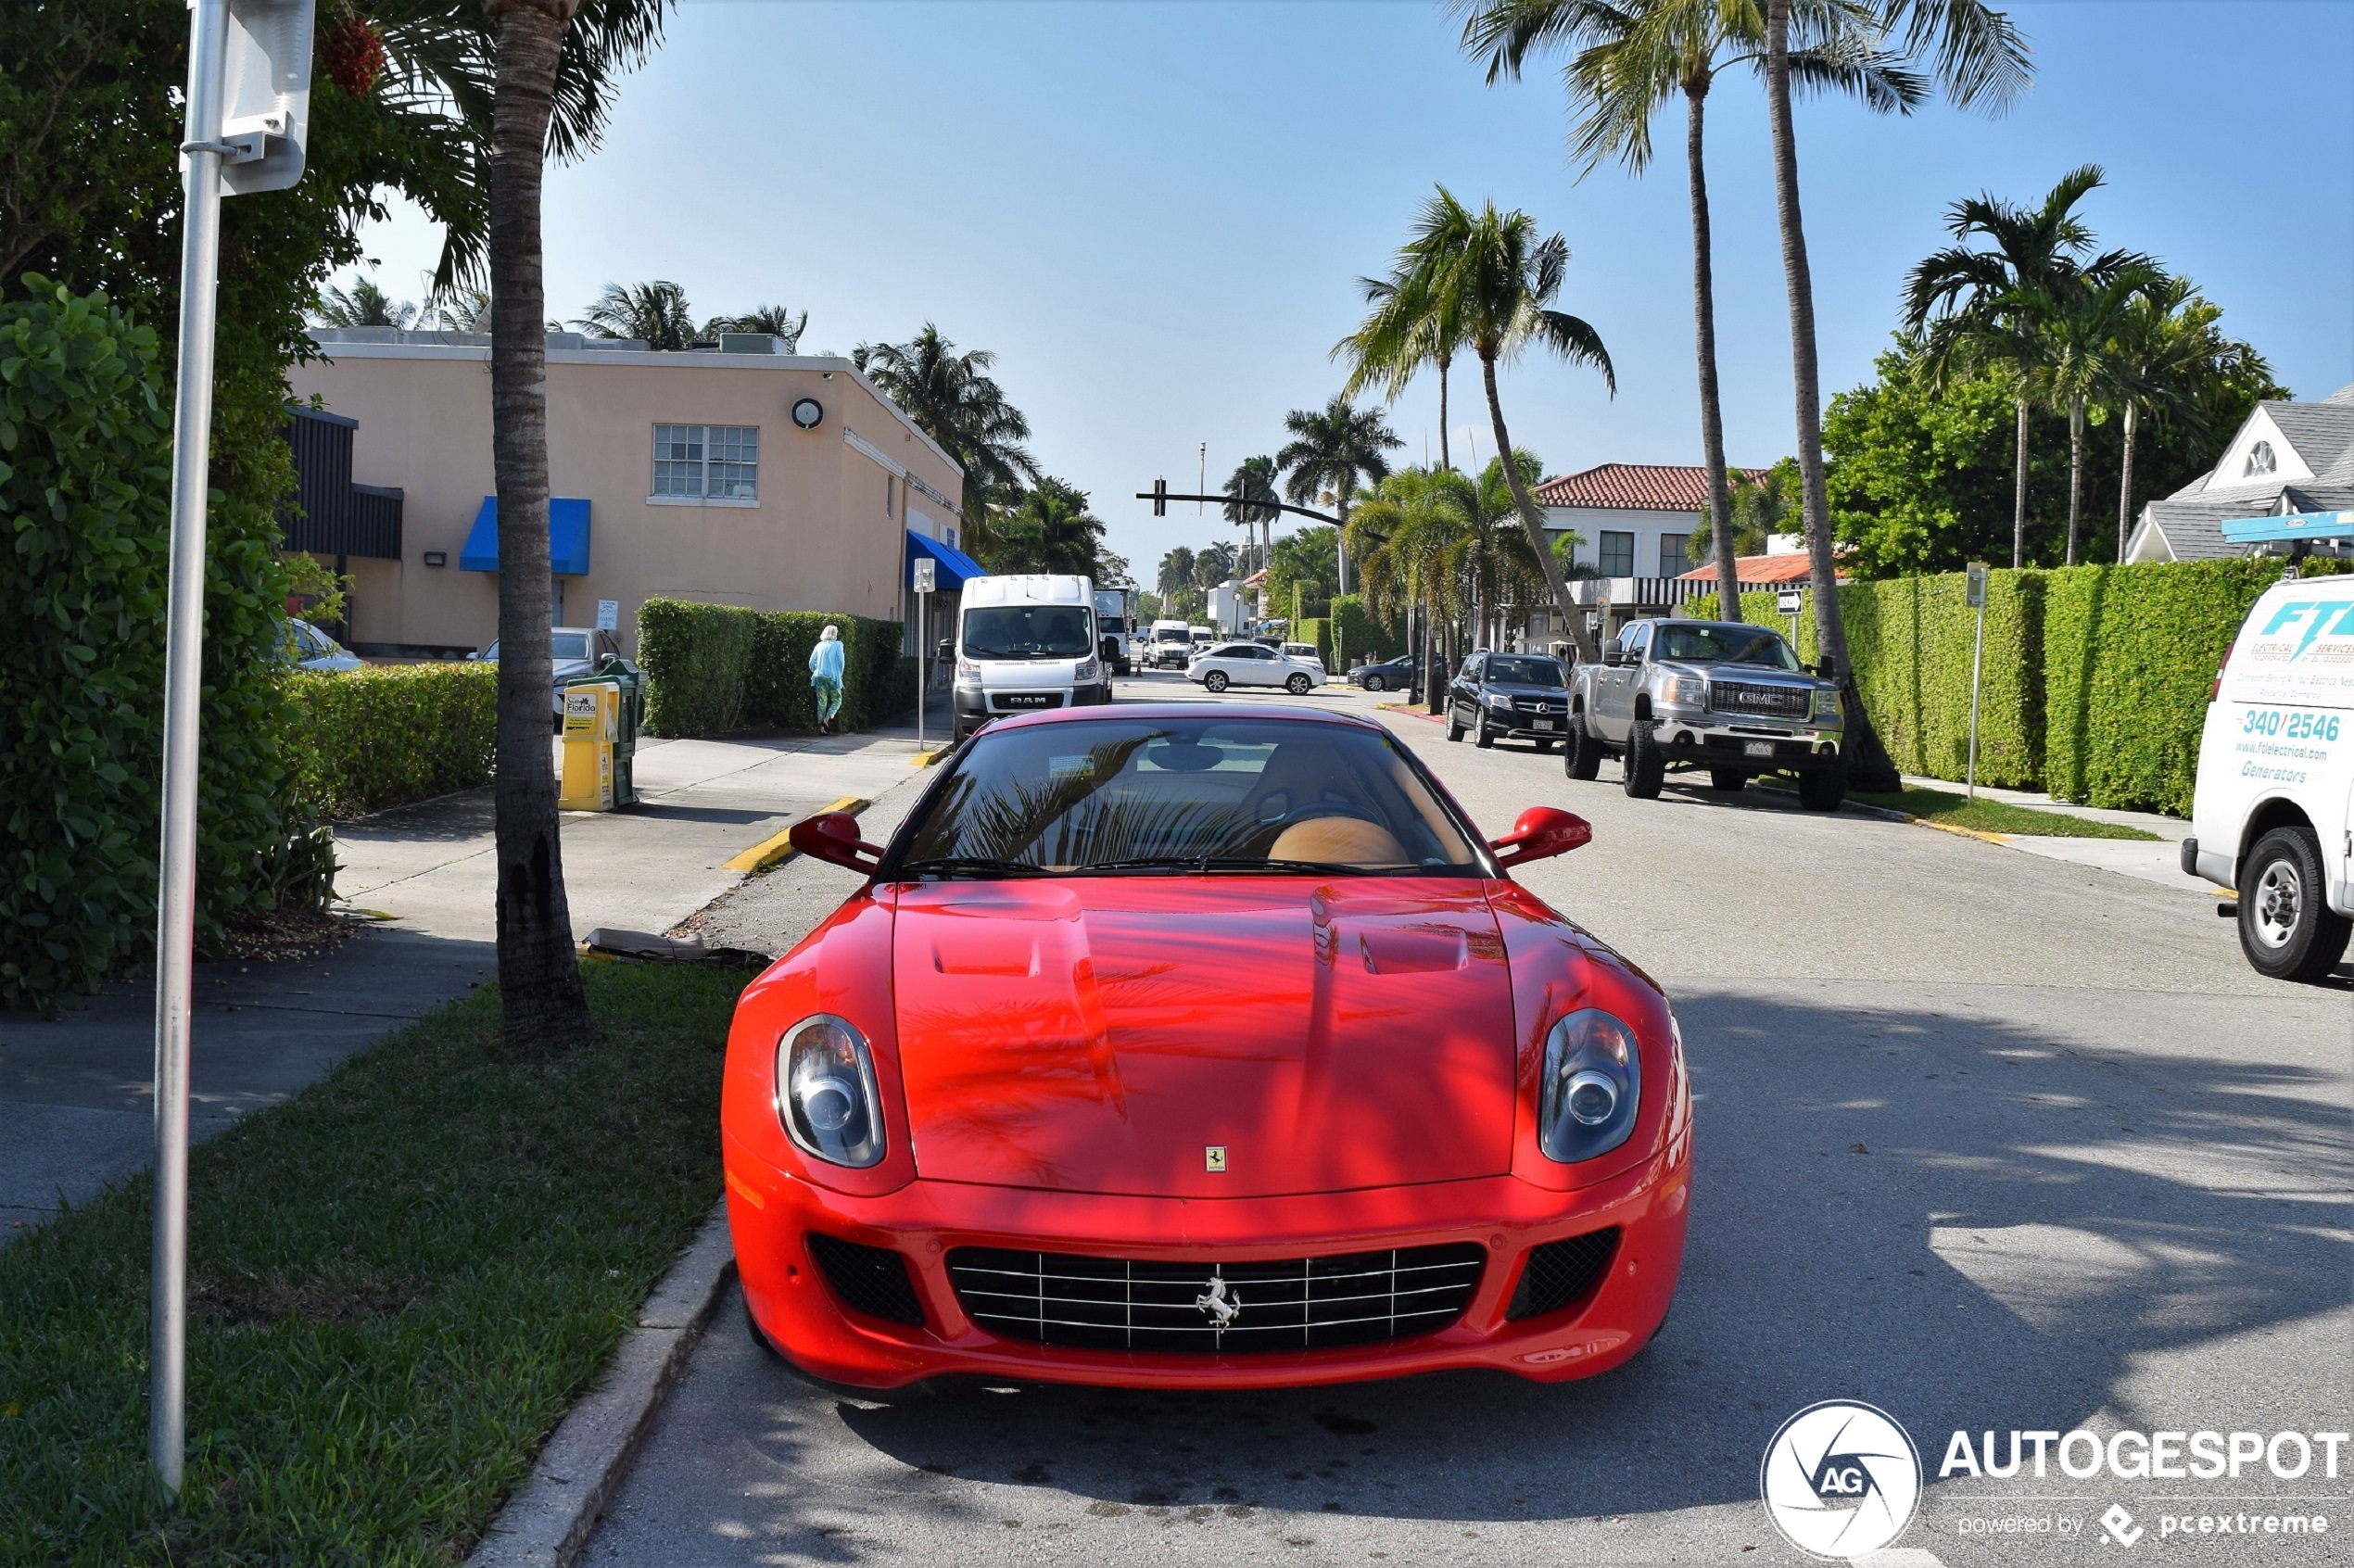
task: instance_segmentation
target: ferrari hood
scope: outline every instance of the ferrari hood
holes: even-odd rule
[[[1472,879],[1148,877],[918,885],[900,890],[892,936],[899,1055],[918,1168],[924,1178],[1097,1193],[1211,1197],[1265,1196],[1467,1178],[1508,1171],[1513,1115],[1513,1018],[1503,944],[1480,883]]]

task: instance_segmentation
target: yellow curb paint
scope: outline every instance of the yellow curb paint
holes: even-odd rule
[[[917,767],[928,767],[935,765],[951,749],[946,747],[935,747],[917,753],[911,760],[911,765]]]
[[[1916,825],[1955,835],[1967,837],[1999,845],[2008,845],[2011,841],[2008,836],[1940,822],[1915,816],[1907,816],[1905,819]]]
[[[791,827],[749,848],[724,863],[725,868],[749,875],[770,868],[791,857],[795,852],[790,842]],[[837,812],[858,813],[872,803],[860,797],[842,797],[811,815],[817,816]]]

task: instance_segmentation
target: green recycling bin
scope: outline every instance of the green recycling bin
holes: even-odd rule
[[[634,787],[634,748],[645,719],[645,679],[637,665],[614,653],[606,653],[593,671],[571,677],[564,684],[615,682],[619,687],[619,700],[613,742],[613,806],[617,809],[635,805],[639,802]]]

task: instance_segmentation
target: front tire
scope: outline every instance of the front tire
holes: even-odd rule
[[[1208,690],[1214,694],[1222,693],[1227,690],[1229,684],[1229,677],[1223,671],[1209,671],[1203,677],[1203,684]]]
[[[1386,683],[1383,677],[1376,675],[1369,675],[1364,679],[1364,689],[1370,692],[1381,692],[1386,689]]]
[[[1296,672],[1288,677],[1285,683],[1286,689],[1295,696],[1305,696],[1311,690],[1311,680],[1306,674]]]
[[[1712,769],[1710,775],[1712,790],[1726,792],[1737,792],[1744,789],[1748,776],[1737,770]]]
[[[1563,764],[1565,776],[1572,780],[1589,781],[1597,778],[1601,759],[1601,746],[1588,730],[1584,714],[1580,712],[1569,717],[1563,745]]]
[[[1846,790],[1843,767],[1801,772],[1798,780],[1798,797],[1803,809],[1815,812],[1837,812],[1843,802]]]
[[[1464,732],[1464,727],[1457,716],[1454,708],[1450,705],[1449,710],[1446,727],[1446,739],[1450,743],[1462,741]]]
[[[1653,727],[1649,721],[1638,719],[1631,727],[1623,763],[1623,790],[1627,797],[1638,799],[1655,799],[1662,792],[1666,761],[1658,747]]]
[[[1476,726],[1475,743],[1479,749],[1492,749],[1495,743],[1495,733],[1482,717],[1474,721]]]
[[[2243,863],[2240,873],[2238,929],[2242,949],[2253,967],[2271,978],[2303,982],[2318,980],[2327,976],[2346,952],[2354,923],[2326,906],[2325,878],[2319,844],[2309,828],[2285,827],[2264,834]]]

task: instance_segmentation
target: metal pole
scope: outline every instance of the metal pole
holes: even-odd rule
[[[1971,712],[1968,755],[1967,766],[1967,800],[1975,802],[1975,760],[1978,748],[1981,689],[1985,607],[1982,592],[1977,615],[1973,657]]]
[[[928,611],[929,594],[918,592],[918,605],[919,683],[917,724],[918,753],[924,750],[925,730],[924,724],[932,664],[928,625]]]
[[[171,521],[157,964],[149,1459],[156,1479],[175,1498],[183,1486],[185,1423],[184,1336],[190,1032],[205,540],[221,192],[222,88],[228,0],[194,0],[184,180],[184,227]]]

